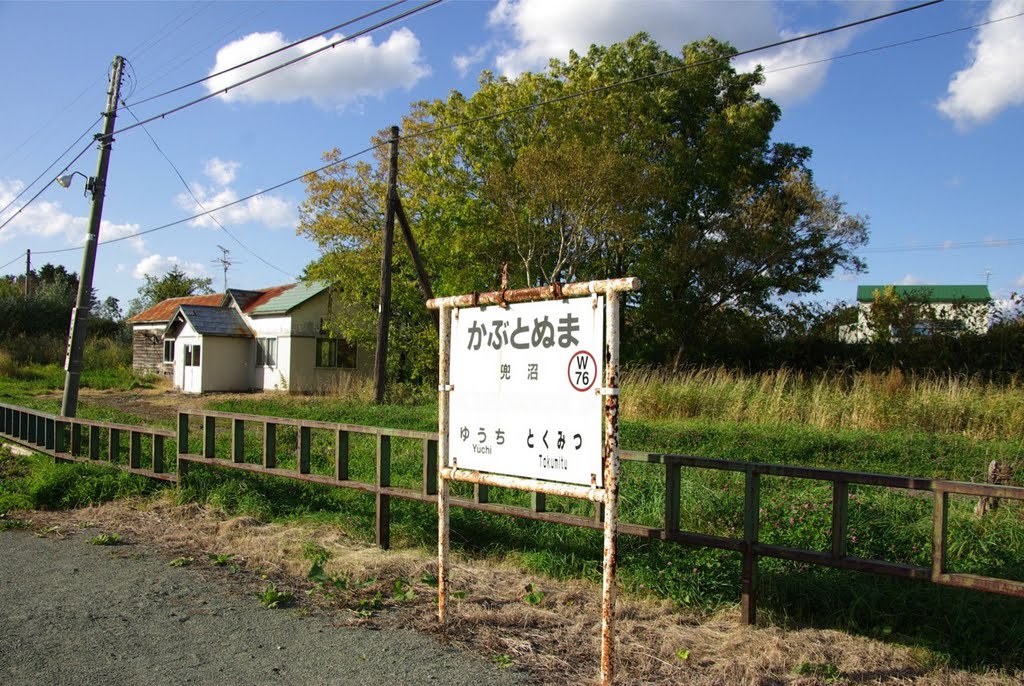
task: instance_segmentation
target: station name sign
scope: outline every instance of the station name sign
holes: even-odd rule
[[[602,393],[604,346],[604,297],[590,297],[457,309],[453,314],[450,349],[451,373],[449,452],[452,464],[460,469],[577,484],[602,486],[603,472]]]

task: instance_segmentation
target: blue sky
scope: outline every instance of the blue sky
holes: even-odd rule
[[[862,253],[870,269],[863,275],[838,275],[824,283],[820,301],[853,300],[857,283],[989,283],[997,299],[1024,289],[1024,224],[1020,207],[1024,170],[1024,15],[908,45],[839,59],[832,58],[1024,13],[1024,0],[946,3],[736,61],[741,70],[762,62],[768,71],[764,92],[784,108],[776,139],[812,147],[816,182],[845,201],[848,211],[870,217],[871,243]],[[511,75],[543,68],[547,60],[644,30],[673,52],[686,42],[712,34],[743,49],[906,6],[889,2],[709,2],[561,0],[450,1],[216,98],[115,137],[100,240],[126,237],[199,212],[175,172],[147,136],[147,130],[207,208],[271,187],[321,164],[320,154],[334,146],[349,154],[365,148],[373,132],[398,122],[413,100],[445,97],[452,88],[472,94],[481,68]],[[115,54],[126,56],[131,66],[123,92],[134,115],[144,119],[208,93],[203,84],[144,104],[144,99],[383,6],[361,2],[41,2],[0,2],[0,78],[6,89],[0,141],[0,207],[5,206],[84,132],[90,132],[52,171],[0,216],[2,223],[87,144],[104,105],[108,70]],[[230,249],[229,287],[255,288],[290,282],[316,254],[313,245],[294,232],[305,187],[297,182],[215,214],[245,248],[206,218],[99,247],[95,283],[101,297],[116,296],[126,307],[147,274],[159,276],[176,263],[189,274],[212,277],[217,290],[224,286],[218,245]],[[68,191],[53,184],[0,233],[1,274],[24,271],[24,250],[32,250],[34,267],[50,261],[79,272],[89,207],[80,177]],[[92,146],[70,169],[94,175],[97,151]],[[350,33],[420,3],[413,0],[346,30]],[[117,126],[135,123],[130,113],[121,111]]]

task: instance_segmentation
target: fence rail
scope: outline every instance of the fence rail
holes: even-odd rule
[[[766,557],[890,576],[1024,598],[1024,581],[950,572],[947,566],[949,495],[1024,500],[1024,488],[933,479],[715,459],[674,454],[621,451],[623,462],[648,464],[664,471],[665,493],[662,527],[620,522],[616,530],[622,534],[731,551],[742,554],[741,593],[741,621],[752,624],[756,619],[758,558]],[[208,411],[178,414],[177,430],[132,426],[59,416],[0,403],[0,437],[66,461],[93,462],[104,461],[132,473],[177,483],[192,465],[214,466],[361,491],[375,496],[375,540],[380,547],[390,548],[391,498],[437,504],[437,433],[287,418]],[[929,567],[851,556],[847,548],[851,484],[931,493],[932,511],[932,555]],[[761,516],[760,497],[762,476],[812,480],[831,484],[831,527],[828,551],[760,543]],[[680,500],[683,469],[716,470],[744,475],[743,528],[742,537],[728,537],[680,529]],[[532,492],[529,508],[491,502],[487,485],[475,484],[472,498],[450,498],[454,507],[545,522],[597,529],[603,528],[602,507],[595,503],[593,517],[547,511],[545,494]],[[392,452],[394,439],[420,441],[422,458],[421,487],[416,489],[392,486]],[[350,478],[350,444],[354,435],[374,438],[375,478],[362,481]],[[333,444],[329,457],[333,474],[313,472],[313,431],[330,433]],[[247,453],[246,427],[258,427],[259,455]],[[278,445],[281,426],[295,432],[294,447]],[[278,464],[281,449],[294,457],[294,468]],[[166,448],[174,447],[174,472],[167,471]],[[228,457],[218,457],[218,435],[228,446]],[[142,446],[149,443],[148,457]]]

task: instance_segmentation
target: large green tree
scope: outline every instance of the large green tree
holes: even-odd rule
[[[172,298],[213,293],[212,284],[212,279],[207,277],[190,277],[176,265],[169,271],[160,277],[144,274],[144,283],[138,290],[138,296],[130,301],[128,315],[129,317],[139,313],[167,299]]]
[[[495,289],[503,262],[510,265],[511,287],[620,276],[640,276],[645,288],[627,303],[631,355],[679,364],[695,359],[702,345],[752,317],[776,310],[779,296],[814,292],[835,270],[863,268],[853,251],[867,240],[865,221],[845,213],[841,201],[816,187],[809,165],[811,150],[771,139],[780,108],[757,93],[761,72],[737,73],[729,63],[735,49],[712,39],[688,45],[676,57],[641,33],[625,42],[553,62],[545,72],[506,79],[484,71],[475,95],[452,92],[447,99],[415,104],[402,123],[400,193],[439,295]],[[317,242],[323,256],[308,268],[308,277],[330,280],[341,287],[343,299],[372,314],[376,301],[387,165],[387,147],[381,147],[374,161],[340,165],[308,178],[299,231]],[[428,323],[405,250],[396,248],[395,324],[408,355],[422,350]],[[347,336],[357,337],[372,329],[357,317],[337,324]],[[342,154],[332,150],[324,159],[336,162]]]

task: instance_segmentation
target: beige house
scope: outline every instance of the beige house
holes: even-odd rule
[[[332,337],[324,332],[324,321],[330,313],[330,289],[324,284],[290,284],[256,291],[230,289],[224,294],[193,299],[171,299],[132,318],[135,361],[132,368],[146,372],[154,367],[153,349],[162,351],[158,371],[171,377],[174,387],[188,393],[219,391],[275,390],[301,393],[329,391],[340,386],[346,376],[364,374],[372,368],[374,355],[341,338]],[[168,317],[160,326],[159,318]]]
[[[883,297],[889,288],[895,296],[914,306],[906,311],[915,319],[907,324],[915,334],[922,335],[973,333],[986,333],[990,326],[992,298],[986,285],[923,285],[901,286],[865,285],[857,287],[858,319],[855,324],[841,327],[839,335],[842,341],[852,343],[868,342],[875,338],[877,332],[873,330],[873,309],[879,297]]]

